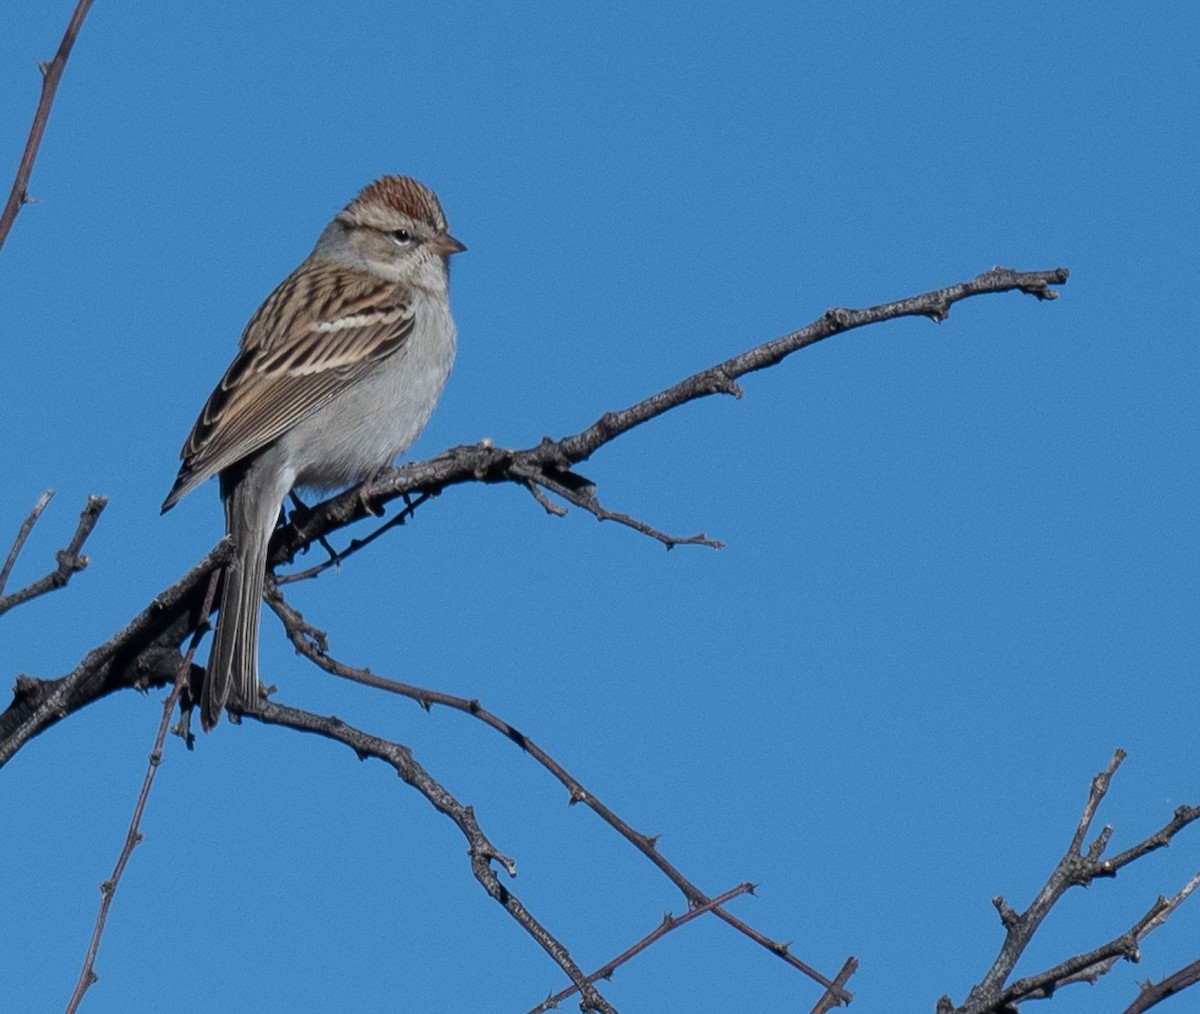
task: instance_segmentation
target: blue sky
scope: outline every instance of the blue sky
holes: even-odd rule
[[[606,504],[680,535],[702,530],[728,547],[674,551],[575,511],[554,520],[515,487],[454,488],[347,567],[291,593],[345,661],[480,700],[532,736],[713,895],[747,879],[761,888],[731,909],[829,975],[855,953],[854,1011],[929,1010],[944,992],[960,1003],[1001,943],[994,894],[1023,909],[1068,844],[1090,780],[1119,745],[1130,752],[1101,813],[1122,849],[1197,799],[1197,449],[1198,20],[1186,4],[1154,16],[1122,4],[1065,4],[1026,15],[996,5],[892,4],[591,5],[95,5],[68,67],[25,208],[0,256],[6,324],[0,538],[5,544],[43,488],[58,490],[13,581],[40,575],[93,491],[112,500],[88,548],[94,563],[69,588],[0,619],[0,674],[60,675],[120,627],[218,540],[222,515],[212,482],[160,518],[183,438],[261,298],[306,255],[327,219],[378,174],[408,172],[435,187],[467,252],[454,263],[460,359],[416,456],[486,437],[516,448],[570,432],[735,352],[805,324],[830,306],[878,303],[965,279],[994,265],[1073,271],[1057,304],[1010,295],[960,303],[944,325],[907,321],[836,337],[746,381],[746,397],[693,404],[619,440],[583,466]],[[113,910],[85,1011],[264,1011],[529,1010],[563,977],[471,878],[461,836],[385,768],[334,746],[247,723],[169,749]],[[408,743],[520,867],[513,889],[590,970],[684,905],[667,881],[508,742],[466,719],[335,683],[296,658],[267,615],[262,666],[283,699]],[[102,881],[117,856],[158,719],[161,694],[125,693],[88,708],[28,745],[0,776],[0,1009],[62,1009],[81,965]],[[700,919],[625,967],[603,991],[622,1012],[809,1010],[819,990],[717,921]],[[1026,975],[1115,935],[1200,868],[1194,831],[1117,878],[1066,899],[1017,971]],[[35,64],[56,49],[70,3],[0,13],[0,165],[15,169],[40,85]],[[1055,1013],[1122,1009],[1140,982],[1193,961],[1200,914],[1184,909],[1098,987],[1072,986],[1047,1005]]]

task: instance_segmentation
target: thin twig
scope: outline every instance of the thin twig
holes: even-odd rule
[[[1176,833],[1184,827],[1200,818],[1200,808],[1186,805],[1182,805],[1175,810],[1171,820],[1148,838],[1102,863],[1101,875],[1115,875],[1118,870],[1144,855],[1169,845]]]
[[[692,909],[683,915],[676,917],[666,913],[657,927],[617,956],[586,977],[589,982],[610,978],[617,968],[626,963],[666,934],[744,894],[753,893],[755,885],[743,883],[713,899],[704,905]],[[578,992],[577,986],[572,986],[552,995],[530,1010],[529,1014],[540,1014],[558,1007],[559,1003]]]
[[[219,571],[212,572],[197,626],[190,645],[181,663],[171,691],[164,702],[163,713],[124,844],[111,877],[100,885],[102,900],[79,979],[66,1009],[66,1014],[74,1014],[88,989],[98,978],[94,970],[94,964],[110,907],[121,877],[134,849],[141,841],[140,824],[152,785],[163,756],[163,750],[171,716],[189,677],[194,653],[204,633],[208,628],[207,617],[211,611],[219,577]]]
[[[701,545],[716,549],[724,548],[724,543],[709,539],[703,532],[690,536],[671,536],[627,514],[611,511],[603,506],[595,494],[594,487],[589,484],[581,488],[571,488],[545,472],[526,473],[514,468],[513,475],[532,492],[541,486],[593,515],[600,521],[612,521],[629,528],[662,543],[669,550],[678,545]],[[534,495],[545,507],[545,502]]]
[[[68,58],[93,0],[78,0],[57,52],[51,62],[40,65],[43,75],[42,90],[26,145],[21,158],[11,192],[0,215],[0,247],[1,249],[23,204],[29,203],[28,186],[33,167],[48,120],[52,104]]]
[[[68,545],[56,553],[57,567],[41,578],[7,596],[0,596],[0,614],[39,596],[66,586],[72,576],[87,568],[91,559],[79,552],[93,530],[108,502],[107,496],[89,496],[74,533]],[[53,494],[49,490],[42,497],[22,526],[5,566],[5,578],[35,523]]]
[[[1093,778],[1088,798],[1068,851],[1068,856],[1080,856],[1083,843],[1089,831],[1096,812],[1110,786],[1113,775],[1126,758],[1126,752],[1118,747],[1106,769],[1096,774]],[[1110,835],[1112,829],[1106,829]]]
[[[1167,919],[1200,884],[1200,872],[1189,880],[1180,891],[1170,898],[1159,897],[1150,908],[1129,930],[1091,952],[1073,957],[1052,969],[1012,984],[1004,993],[1001,999],[1002,1003],[1014,1003],[1018,1000],[1048,998],[1063,986],[1075,982],[1094,982],[1113,967],[1118,960],[1140,961],[1139,943],[1152,931],[1165,923]]]
[[[534,741],[503,719],[482,707],[480,702],[397,682],[341,662],[327,655],[327,636],[305,621],[302,615],[288,603],[275,583],[268,580],[264,597],[283,623],[289,638],[299,653],[332,675],[412,699],[428,710],[436,704],[470,715],[510,739],[555,777],[567,789],[569,804],[584,803],[655,865],[682,892],[690,907],[708,907],[712,901],[659,852],[656,838],[637,831],[602,802]],[[718,906],[714,914],[828,990],[835,990],[839,1000],[848,1004],[853,996],[791,953],[787,944],[773,940]]]
[[[3,602],[3,595],[8,579],[29,535],[54,495],[54,490],[46,490],[39,498],[20,528],[3,566],[0,570],[0,602]]]
[[[547,514],[558,517],[564,517],[568,512],[567,508],[549,499],[536,482],[527,479],[523,485],[539,505],[544,509]]]
[[[416,509],[432,498],[429,494],[423,494],[406,503],[404,509],[364,537],[352,539],[346,549],[340,552],[334,551],[322,535],[319,540],[329,553],[329,558],[321,563],[301,571],[277,576],[276,581],[280,584],[287,584],[314,578],[333,567],[340,567],[341,563],[367,546],[392,529],[403,525],[410,517],[414,516]]]

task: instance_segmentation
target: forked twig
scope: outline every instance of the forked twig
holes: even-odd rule
[[[40,518],[53,495],[53,490],[47,490],[39,499],[21,527],[0,573],[0,615],[32,599],[65,586],[73,575],[85,569],[91,560],[79,552],[93,530],[108,502],[105,496],[89,496],[74,533],[68,545],[56,553],[57,567],[42,577],[7,596],[2,593],[12,569],[34,526]]]

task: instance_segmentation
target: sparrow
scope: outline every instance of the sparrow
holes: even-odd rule
[[[161,508],[165,512],[209,477],[218,476],[233,555],[224,571],[218,618],[201,691],[200,721],[206,731],[215,727],[225,707],[253,713],[261,696],[258,669],[259,621],[269,542],[286,496],[295,486],[327,491],[369,478],[407,450],[423,430],[439,399],[456,355],[456,330],[449,304],[449,258],[467,248],[449,233],[447,219],[434,191],[408,176],[385,176],[368,185],[327,225],[309,256],[270,294],[245,327],[236,355],[204,406],[183,447],[178,475]]]

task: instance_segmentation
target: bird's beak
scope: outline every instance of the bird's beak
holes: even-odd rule
[[[448,233],[440,233],[428,242],[428,248],[438,255],[447,256],[462,252],[467,249],[465,245]]]

